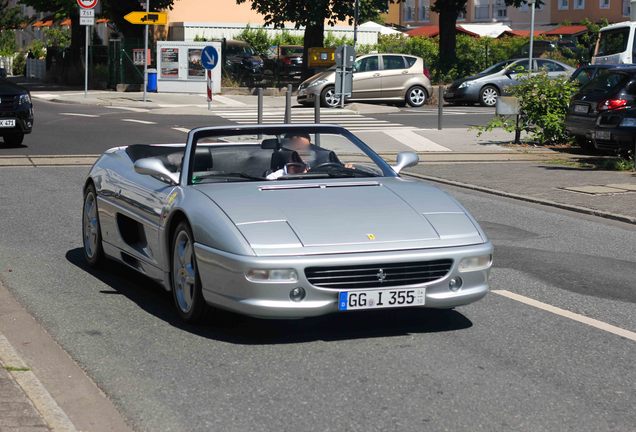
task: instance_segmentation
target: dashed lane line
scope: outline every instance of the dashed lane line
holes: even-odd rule
[[[125,106],[104,106],[104,108],[111,109],[122,110],[134,112],[141,113],[149,112],[150,110],[146,108],[127,107]]]
[[[172,129],[180,132],[189,133],[190,131],[191,130],[187,128],[177,127],[172,127]]]
[[[538,301],[528,297],[505,290],[492,290],[491,292],[496,294],[525,304],[572,320],[598,329],[607,332],[617,335],[632,341],[636,342],[636,333],[586,316],[553,306],[549,304]]]
[[[68,116],[85,117],[92,118],[96,118],[100,116],[98,115],[93,114],[75,113],[65,112],[61,112],[60,115]]]
[[[135,119],[121,119],[122,121],[127,122],[137,123],[142,124],[151,125],[155,125],[158,123],[156,122],[143,120]]]

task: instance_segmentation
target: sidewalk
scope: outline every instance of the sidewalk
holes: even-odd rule
[[[50,429],[40,414],[33,405],[33,404],[12,376],[12,374],[23,374],[27,371],[17,371],[9,365],[3,364],[0,360],[0,430],[11,430],[16,432],[37,431],[49,431]],[[7,371],[7,368],[13,371],[11,373]],[[0,340],[4,337],[0,335]]]

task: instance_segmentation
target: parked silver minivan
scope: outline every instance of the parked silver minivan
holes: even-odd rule
[[[432,94],[432,87],[422,58],[410,55],[394,54],[369,54],[358,57],[354,63],[353,82],[353,94],[347,101],[361,100],[378,101],[394,101],[400,103],[405,103],[413,107],[419,107],[425,104],[427,100]],[[340,101],[335,92],[335,66],[326,71],[315,75],[301,83],[298,89],[297,100],[300,104],[308,105],[313,104],[315,97],[320,97],[322,106],[331,107],[337,107]]]

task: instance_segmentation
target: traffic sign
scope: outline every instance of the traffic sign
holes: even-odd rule
[[[133,24],[148,25],[167,25],[167,12],[152,12],[134,11],[136,12],[131,12],[124,16],[125,20]]]
[[[94,9],[80,9],[80,25],[94,25],[95,23],[95,13]]]
[[[218,51],[212,46],[207,46],[202,50],[201,57],[201,63],[205,69],[210,70],[214,69],[218,63],[219,58]]]
[[[83,9],[92,9],[97,5],[98,1],[99,0],[77,0],[78,5]]]

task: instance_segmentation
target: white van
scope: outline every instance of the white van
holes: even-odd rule
[[[610,25],[605,27],[600,30],[599,36],[592,59],[592,64],[633,64],[636,60],[636,21],[629,21]]]

